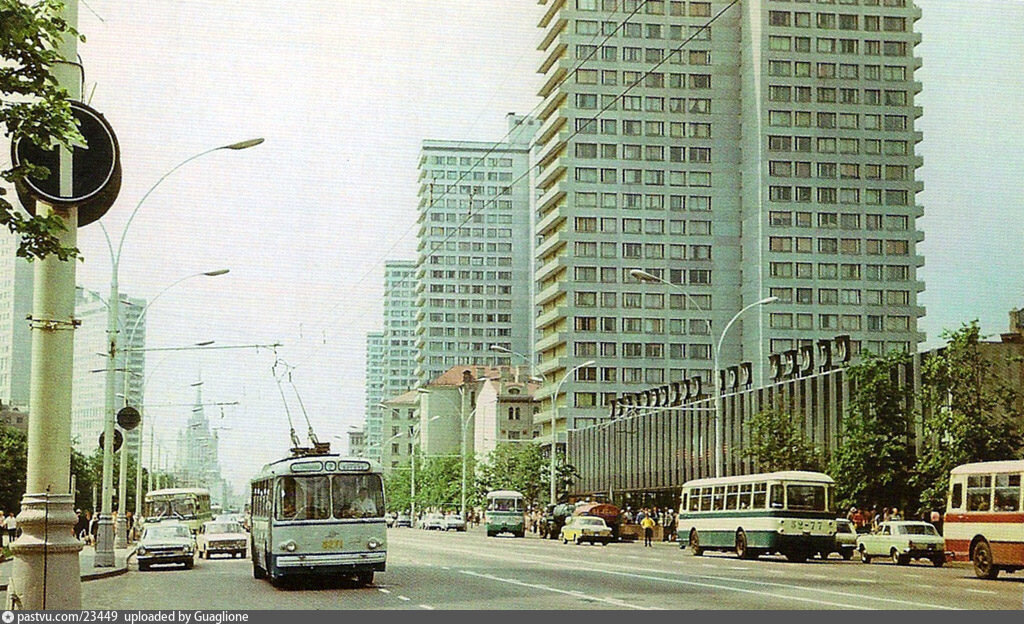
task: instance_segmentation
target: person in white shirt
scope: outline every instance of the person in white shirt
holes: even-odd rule
[[[376,503],[370,497],[366,488],[362,487],[357,491],[357,496],[350,506],[350,511],[354,513],[357,517],[370,517],[376,515],[377,511]]]
[[[10,512],[4,524],[8,534],[9,543],[14,541],[17,536],[17,522],[15,516],[13,512]]]

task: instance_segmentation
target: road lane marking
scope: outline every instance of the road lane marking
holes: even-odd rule
[[[397,596],[399,600],[405,601],[409,601],[411,599],[405,596],[400,595],[398,596]]]
[[[748,567],[732,566],[726,566],[726,569],[733,570],[746,571],[752,569]]]
[[[966,588],[966,591],[974,593],[990,594],[994,595],[998,593],[997,592],[989,590],[982,590],[978,589]]]
[[[572,590],[565,590],[543,585],[523,582],[513,579],[503,578],[488,574],[479,573],[467,570],[458,571],[463,574],[524,587],[568,595],[578,598],[606,603],[623,608],[628,608],[640,610],[661,610],[660,608],[637,605],[623,601],[611,598],[604,598],[588,595],[578,591]]]
[[[900,604],[924,608],[951,610],[959,610],[959,608],[913,601],[860,594],[785,583],[772,582],[758,579],[748,580],[736,578],[710,576],[683,572],[646,569],[639,569],[643,571],[664,574],[679,574],[701,579],[778,587],[784,589],[814,592],[820,594],[829,594],[841,597]],[[659,577],[650,577],[629,572],[620,572],[590,567],[590,572],[657,580],[672,583],[678,583],[732,590],[741,593],[753,593],[782,599],[824,604],[845,608],[863,609],[868,608],[860,604],[831,603],[817,598],[800,598],[785,594],[751,590],[736,587],[720,586],[709,583],[703,584],[693,581],[684,581]],[[549,558],[531,560],[526,558],[519,559],[565,569],[579,571],[577,567],[563,564],[561,559]],[[475,551],[469,551],[453,548],[445,548],[446,552],[456,551],[475,556],[496,559],[505,559],[505,555],[493,555]],[[621,568],[627,567],[613,564],[606,564]]]
[[[435,610],[435,607],[429,605],[423,604],[419,604],[418,606],[426,610]]]
[[[378,591],[385,594],[390,594],[391,592],[390,590],[382,588],[378,588]]]

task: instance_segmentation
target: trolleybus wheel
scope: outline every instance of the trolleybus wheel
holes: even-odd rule
[[[357,575],[356,579],[358,585],[363,586],[369,585],[373,583],[374,574],[373,570],[368,572],[361,572]]]
[[[748,545],[746,536],[744,531],[741,528],[737,533],[735,540],[735,548],[737,556],[741,559],[748,559],[751,555]]]
[[[975,545],[971,558],[973,563],[975,573],[978,578],[987,579],[996,579],[1001,569],[993,564],[993,559],[990,545],[986,540],[982,540]]]
[[[698,534],[696,530],[691,530],[689,538],[689,545],[691,553],[695,556],[701,556],[704,551],[700,546]]]

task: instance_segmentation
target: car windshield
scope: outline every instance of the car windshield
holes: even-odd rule
[[[937,535],[936,529],[932,525],[924,524],[916,524],[912,525],[904,525],[895,527],[898,532],[902,534],[915,535],[930,535],[932,536]]]
[[[854,532],[852,523],[846,520],[838,520],[837,523],[837,528],[839,532]]]
[[[150,540],[169,539],[178,538],[186,538],[191,536],[190,528],[184,526],[158,526],[148,528],[144,531],[143,540]]]
[[[382,482],[379,475],[363,475],[346,474],[332,475],[286,476],[278,479],[276,517],[281,520],[310,520],[368,518],[383,518],[384,510]]]
[[[212,523],[204,526],[204,531],[207,533],[240,533],[242,530],[239,524],[231,522],[225,522],[223,523]]]
[[[162,498],[155,500],[149,501],[147,505],[148,510],[146,515],[151,518],[168,517],[179,517],[185,519],[191,519],[195,517],[195,502],[191,496],[177,496],[169,498]]]
[[[521,511],[521,500],[512,498],[495,498],[490,501],[489,509],[490,511],[511,512]]]
[[[578,520],[579,524],[590,526],[599,526],[604,525],[603,519],[597,518],[582,518]]]

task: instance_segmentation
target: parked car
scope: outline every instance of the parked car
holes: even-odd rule
[[[833,552],[838,553],[846,560],[851,560],[857,549],[857,542],[858,534],[852,522],[844,518],[836,518],[836,531],[834,547],[832,551],[819,553],[824,560]]]
[[[931,523],[915,521],[891,521],[881,523],[876,533],[860,535],[857,539],[857,549],[860,554],[862,562],[869,563],[873,557],[889,557],[896,565],[906,565],[913,559],[923,559],[931,561],[935,567],[940,567],[946,562],[945,542]]]
[[[413,523],[409,514],[402,513],[397,516],[394,523],[394,527],[406,527],[411,528]]]
[[[446,527],[444,515],[440,513],[431,513],[426,516],[423,522],[423,528],[427,530],[445,530]]]
[[[461,514],[450,514],[445,517],[445,523],[444,530],[453,530],[462,532],[466,531],[466,524],[465,520]]]
[[[196,542],[189,527],[183,523],[165,521],[158,524],[147,525],[144,529],[136,553],[136,560],[140,571],[148,570],[152,564],[165,564],[176,563],[183,564],[186,569],[192,569],[194,565],[194,555],[196,551]]]
[[[229,554],[233,557],[244,558],[247,552],[248,536],[238,522],[217,520],[207,522],[202,525],[197,535],[198,554],[200,558],[209,559],[212,554]]]
[[[560,538],[564,544],[572,541],[578,545],[583,542],[607,544],[612,540],[612,531],[602,518],[587,516],[569,516],[560,531]]]

